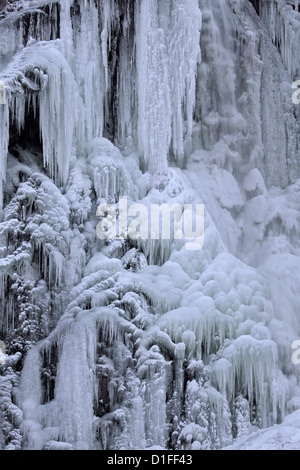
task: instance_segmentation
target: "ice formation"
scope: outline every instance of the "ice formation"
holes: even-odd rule
[[[260,447],[281,448],[286,437],[288,448],[298,448],[290,428],[299,429],[300,371],[292,361],[292,343],[299,338],[300,274],[300,214],[300,108],[292,103],[292,83],[300,77],[299,47],[300,15],[286,0],[255,1],[243,0],[23,0],[10,2],[0,13],[0,81],[5,83],[6,103],[0,105],[0,338],[6,345],[5,359],[0,364],[0,449],[135,449],[156,448],[189,450]],[[115,204],[125,195],[130,207],[138,202],[149,208],[153,204],[205,204],[205,240],[203,250],[187,251],[187,239],[153,240],[99,240],[96,235],[98,205]]]

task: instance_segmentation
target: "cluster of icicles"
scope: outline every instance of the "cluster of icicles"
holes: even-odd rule
[[[58,184],[65,184],[68,174],[70,161],[74,154],[85,155],[84,143],[102,136],[111,118],[110,106],[113,83],[116,73],[118,104],[114,112],[117,116],[115,139],[125,146],[130,138],[138,145],[140,155],[152,172],[166,173],[170,149],[178,162],[184,157],[184,140],[191,137],[194,109],[197,65],[200,60],[200,41],[201,13],[195,0],[174,1],[163,3],[157,0],[135,2],[133,14],[131,4],[105,0],[99,1],[98,9],[93,1],[79,2],[80,12],[72,12],[73,1],[61,0],[60,5],[60,17],[55,7],[49,8],[48,25],[45,19],[46,14],[37,7],[28,12],[15,14],[15,29],[2,20],[1,35],[6,37],[3,55],[6,59],[16,52],[13,66],[2,78],[6,85],[7,105],[1,107],[0,164],[1,185],[5,177],[6,159],[8,148],[10,123],[14,123],[19,132],[24,128],[26,112],[32,106],[35,114],[37,105],[39,110],[39,127],[43,147],[44,163]],[[123,34],[119,45],[118,70],[112,70],[108,60],[109,55],[114,53],[114,34]],[[31,26],[26,35],[27,43],[24,49],[25,19]],[[185,120],[189,123],[187,130],[182,127]],[[119,22],[122,28],[121,32],[115,29]],[[54,43],[49,43],[49,38],[54,38]],[[60,39],[55,40],[55,35],[59,35]]]

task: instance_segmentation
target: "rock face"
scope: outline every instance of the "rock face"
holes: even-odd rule
[[[292,344],[299,338],[300,174],[300,107],[292,103],[292,82],[299,77],[299,47],[300,14],[283,0],[252,2],[245,0],[60,0],[11,1],[0,17],[0,80],[5,90],[5,103],[0,105],[0,339],[3,343],[0,367],[0,449],[142,449],[154,446],[169,449],[220,449],[234,444],[234,440],[280,423],[300,406],[299,369],[292,361]],[[204,241],[190,249],[195,240],[176,225],[176,216],[170,218],[170,206],[184,207],[184,220],[190,220],[195,205],[205,204]],[[106,218],[108,232],[125,199],[128,204],[130,228],[136,227],[135,237],[129,237],[120,219],[118,237],[96,237],[100,215]],[[162,211],[162,226],[169,229],[170,236],[158,236],[148,222],[153,207]],[[96,208],[110,205],[111,214]]]

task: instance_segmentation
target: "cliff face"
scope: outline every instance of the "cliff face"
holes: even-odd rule
[[[299,35],[300,15],[282,0],[255,2],[232,0],[121,0],[36,0],[15,2],[3,9],[0,24],[0,79],[5,87],[5,104],[0,105],[0,181],[1,205],[0,242],[0,340],[5,343],[5,359],[0,361],[0,447],[8,449],[140,449],[155,446],[171,449],[220,449],[261,428],[282,422],[285,416],[299,408],[298,368],[292,361],[291,343],[299,337],[299,193],[300,181],[299,108],[292,101],[292,82],[299,77]],[[159,236],[147,222],[154,206],[169,217],[164,227],[174,228],[169,208],[175,204],[185,208],[184,221],[196,205],[205,204],[205,231],[197,250],[189,250],[195,236]],[[97,236],[99,205],[109,204],[116,215],[126,197],[130,216],[140,228],[132,237],[129,231],[101,241]]]

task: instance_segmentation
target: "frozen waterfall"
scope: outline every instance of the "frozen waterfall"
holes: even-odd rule
[[[5,345],[5,360],[0,362],[0,448],[46,450],[138,450],[143,449],[200,450],[249,447],[262,428],[264,445],[269,445],[274,425],[278,425],[278,448],[282,447],[285,426],[292,424],[298,429],[300,398],[300,368],[292,362],[293,344],[300,336],[300,107],[292,102],[292,83],[300,78],[300,14],[290,0],[23,0],[7,2],[0,12],[0,84],[6,91],[0,110],[0,339]],[[153,207],[205,205],[204,248],[191,252],[181,237],[154,239],[122,237],[106,241],[97,238],[98,205],[109,204],[115,214],[121,197],[126,198],[132,213],[142,204],[145,210]],[[141,227],[147,224],[140,213]]]

